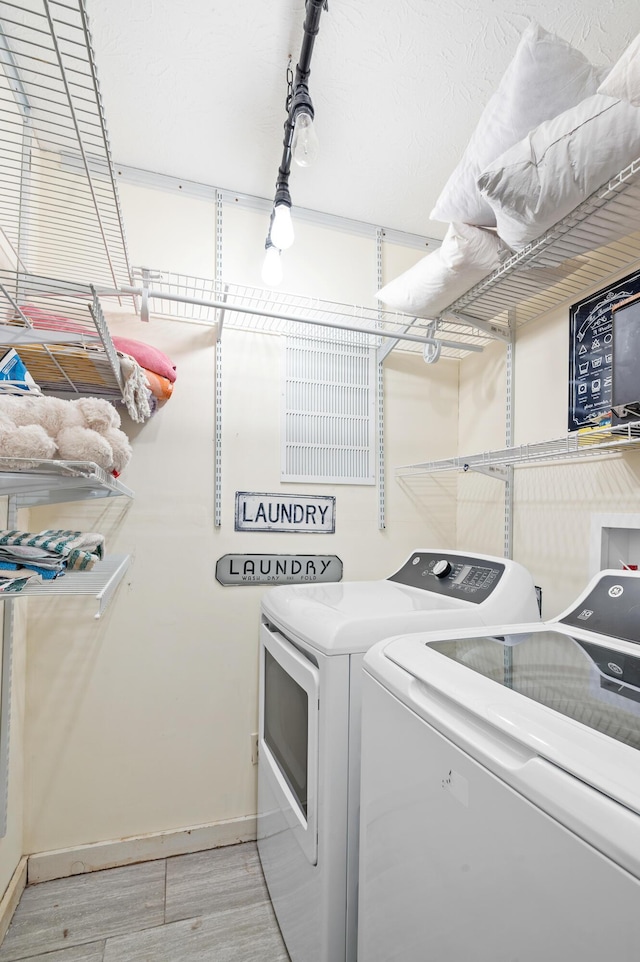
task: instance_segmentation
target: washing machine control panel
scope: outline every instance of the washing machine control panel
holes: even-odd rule
[[[390,576],[389,580],[438,594],[456,597],[475,603],[480,603],[487,599],[497,585],[505,570],[505,565],[500,563],[457,554],[451,555],[428,552],[415,552],[400,570]]]
[[[601,634],[633,642],[640,643],[640,575],[623,573],[619,575],[606,574],[601,576],[589,593],[581,598],[574,608],[560,619],[562,623]]]

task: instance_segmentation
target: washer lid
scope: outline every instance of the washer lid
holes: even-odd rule
[[[640,651],[632,653],[608,647],[604,638],[601,645],[556,630],[453,641],[436,641],[427,643],[429,648],[495,682],[559,713],[636,749],[640,749]]]
[[[423,716],[428,720],[430,691],[434,700],[443,694],[467,714],[472,713],[486,725],[516,741],[635,811],[640,812],[640,723],[640,646],[584,631],[573,631],[563,626],[530,625],[524,632],[513,628],[508,634],[458,635],[448,631],[446,638],[438,638],[436,633],[393,639],[368,655],[365,664],[379,680],[415,710],[420,711],[407,695],[412,687],[405,681],[410,675],[423,697]],[[395,674],[389,663],[404,670]]]
[[[331,583],[274,587],[264,594],[262,605],[264,614],[289,634],[328,654],[365,651],[376,642],[400,632],[427,630],[431,628],[479,625],[478,605],[451,597],[446,597],[385,580],[376,581]]]
[[[481,555],[472,556],[451,550],[417,549],[390,578],[383,580],[333,583],[285,585],[272,588],[263,595],[263,611],[283,632],[323,653],[331,654],[364,652],[378,641],[399,634],[437,629],[457,628],[461,629],[503,622],[528,622],[536,619],[538,612],[535,590],[530,574],[520,565],[510,560]]]

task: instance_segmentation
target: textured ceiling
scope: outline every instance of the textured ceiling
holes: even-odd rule
[[[310,83],[322,153],[312,169],[293,167],[290,182],[293,204],[416,233],[441,237],[445,227],[430,222],[427,216],[515,49],[520,33],[531,19],[573,43],[595,63],[612,63],[640,29],[639,0],[544,0],[528,3],[517,0],[329,0],[329,11],[323,13],[313,55]],[[87,0],[112,150],[116,162],[240,192],[272,198],[282,149],[287,57],[292,54],[294,66],[300,51],[305,2],[298,0],[118,0]]]

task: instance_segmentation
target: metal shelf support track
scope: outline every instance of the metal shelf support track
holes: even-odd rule
[[[515,308],[509,314],[509,320],[511,337],[507,347],[505,366],[506,372],[505,444],[509,448],[513,445],[514,397],[515,353],[515,333],[516,319]],[[513,559],[513,525],[514,503],[514,487],[513,466],[509,464],[506,469],[504,500],[504,557]]]
[[[214,478],[214,526],[220,528],[222,523],[222,420],[223,416],[222,345],[221,335],[225,315],[223,306],[217,313],[217,333],[215,359],[215,407]],[[223,264],[223,201],[221,192],[216,190],[216,265],[215,274],[218,282],[222,282]],[[226,288],[223,294],[223,305],[226,304]]]
[[[12,674],[13,666],[14,601],[7,598],[4,602],[1,670],[2,674],[0,685],[0,837],[4,838],[7,832],[8,812],[9,766],[10,747]]]
[[[384,392],[384,358],[386,354],[382,356],[378,347],[377,368],[377,436],[378,454],[377,477],[378,511],[378,530],[385,530],[386,526],[385,503],[385,452],[384,443],[385,439],[384,432],[385,423]],[[383,230],[379,227],[376,232],[376,273],[377,289],[381,288],[383,284],[382,255]],[[380,323],[382,323],[382,311],[379,311]],[[386,346],[391,350],[390,341]]]
[[[3,604],[1,669],[0,688],[0,837],[5,837],[7,831],[10,751],[11,713],[14,624],[14,600],[6,597]],[[8,497],[6,521],[8,528],[15,528],[17,524],[17,505],[15,497]]]

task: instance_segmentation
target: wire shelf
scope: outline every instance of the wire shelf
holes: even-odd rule
[[[32,507],[38,505],[123,496],[129,498],[134,498],[133,491],[93,462],[60,460],[44,460],[0,457],[0,497],[15,496],[17,508]]]
[[[396,469],[396,477],[404,477],[450,471],[479,471],[511,465],[515,466],[553,461],[578,459],[631,450],[640,448],[640,422],[633,422],[625,426],[620,425],[587,429],[556,439],[485,452],[469,456],[458,456],[453,458],[402,466]]]
[[[134,277],[147,277],[149,284],[148,294],[153,313],[160,316],[198,321],[236,330],[309,337],[333,343],[354,343],[354,335],[369,347],[376,347],[382,342],[398,339],[402,350],[423,352],[426,337],[434,337],[443,342],[442,355],[455,358],[462,357],[474,350],[480,350],[492,341],[492,336],[469,324],[441,320],[434,330],[432,322],[374,308],[344,304],[283,292],[144,268],[134,268]]]
[[[58,578],[48,582],[28,584],[18,592],[0,593],[0,600],[13,600],[26,597],[33,598],[56,598],[74,596],[84,596],[95,597],[99,605],[95,618],[101,618],[130,564],[130,557],[126,555],[107,556],[100,561],[89,571],[81,572],[71,571]]]
[[[122,400],[124,387],[118,355],[112,341],[99,300],[90,286],[8,271],[0,271],[0,346],[16,345],[19,355],[43,393],[68,398],[90,395],[118,401]]]
[[[496,337],[507,341],[512,324],[511,311],[516,308],[517,325],[525,324],[551,309],[578,299],[587,290],[640,265],[640,162],[638,158],[532,244],[509,258],[501,267],[454,302],[433,321],[372,308],[334,303],[282,292],[249,287],[171,273],[147,271],[153,288],[150,292],[154,310],[164,316],[190,318],[212,323],[223,318],[229,328],[292,334],[302,333],[296,324],[328,324],[315,335],[327,340],[337,339],[331,324],[356,325],[367,332],[372,346],[381,330],[400,339],[402,350],[423,351],[423,339],[432,336],[449,343],[442,351],[444,356],[463,357],[474,349],[481,349]],[[226,301],[226,310],[206,305],[209,300]],[[164,299],[162,294],[184,298],[180,304]]]
[[[118,286],[130,283],[131,276],[119,202],[84,0],[21,0],[17,4],[0,0],[0,217],[0,225],[13,263],[25,272]]]
[[[480,322],[499,321],[508,327],[510,309],[516,308],[517,325],[525,324],[553,308],[573,301],[584,295],[585,290],[614,278],[640,264],[640,158],[593,194],[547,232],[520,252],[512,256],[497,270],[450,305],[442,315],[462,314],[467,321],[476,320]]]

